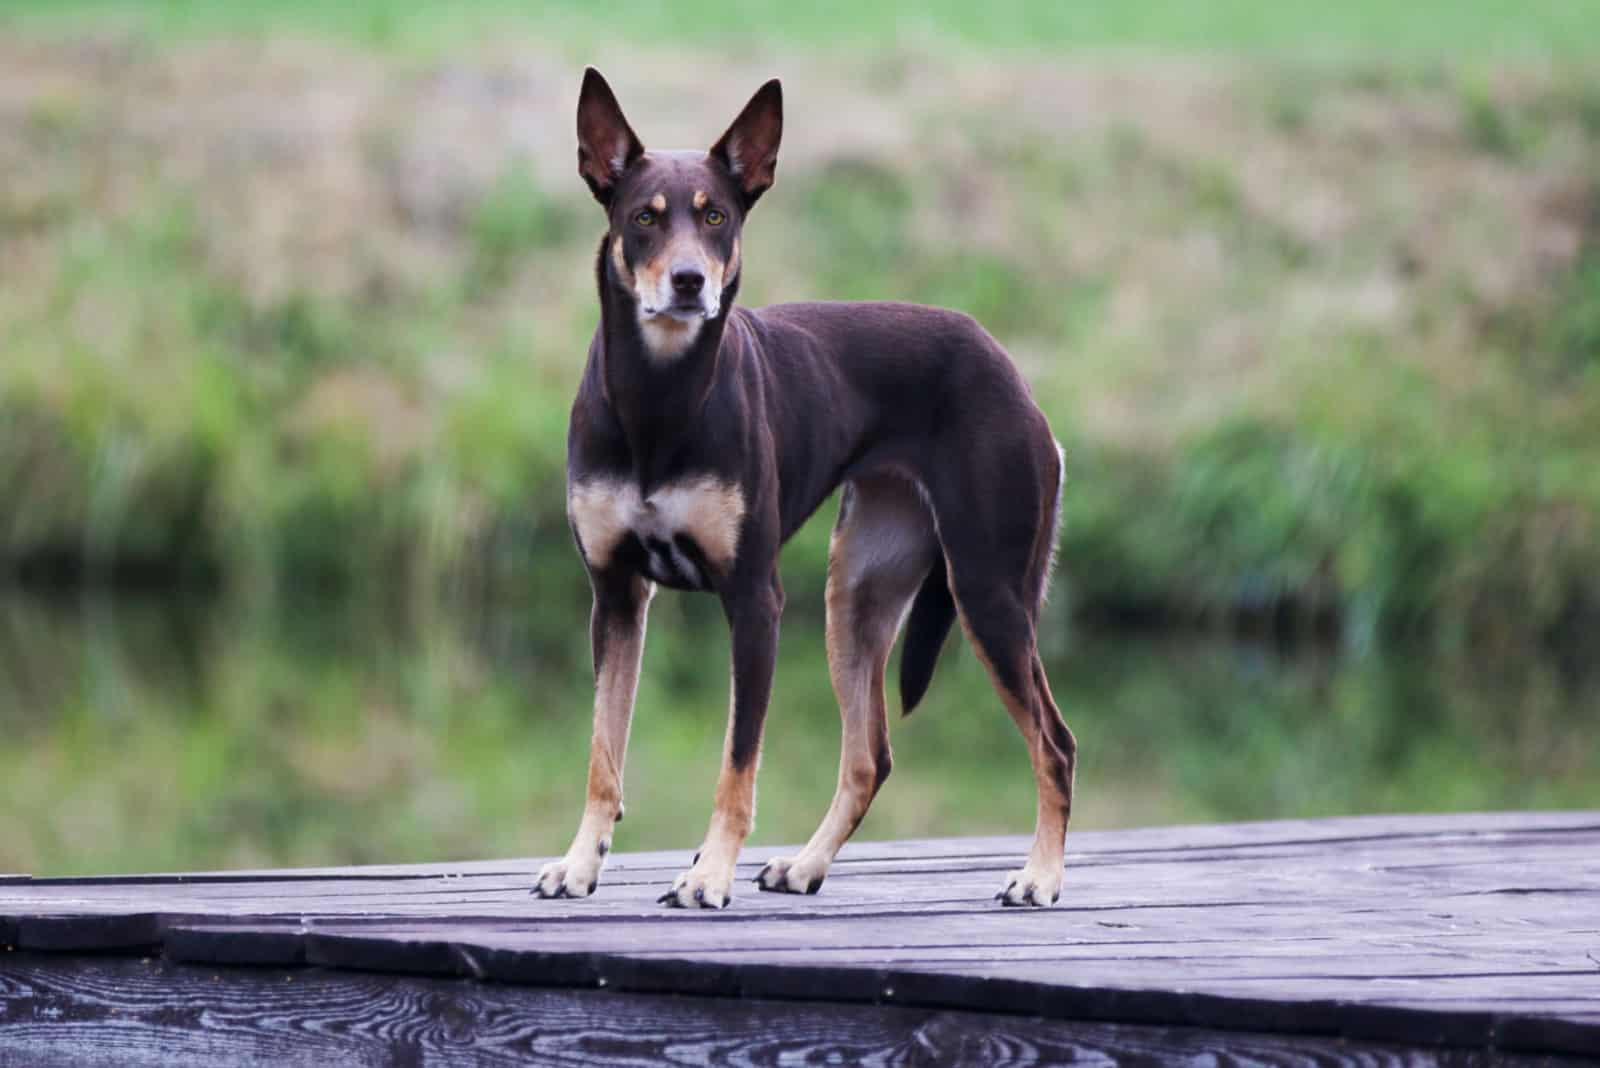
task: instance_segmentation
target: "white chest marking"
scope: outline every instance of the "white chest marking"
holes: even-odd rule
[[[694,567],[679,550],[671,548],[678,536],[690,537],[711,567],[725,570],[735,559],[746,505],[740,488],[710,476],[702,476],[656,489],[649,497],[642,500],[637,485],[628,480],[597,479],[571,484],[568,495],[568,511],[590,566],[606,567],[621,540],[631,532],[647,545],[666,545],[672,560],[653,561],[664,567],[670,563],[676,571],[691,578],[699,577]]]

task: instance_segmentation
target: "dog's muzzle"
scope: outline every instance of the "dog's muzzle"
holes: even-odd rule
[[[720,310],[720,295],[708,282],[707,273],[701,264],[690,261],[677,263],[656,287],[658,292],[641,296],[640,309],[642,317],[651,318],[662,316],[682,322],[688,322],[714,318]]]

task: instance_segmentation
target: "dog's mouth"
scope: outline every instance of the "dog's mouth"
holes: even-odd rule
[[[641,310],[645,318],[665,318],[684,323],[711,318],[711,313],[699,300],[693,301],[679,301],[660,307],[643,306]]]

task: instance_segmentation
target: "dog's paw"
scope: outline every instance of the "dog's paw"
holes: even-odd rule
[[[732,903],[731,886],[733,872],[731,866],[703,867],[698,858],[694,867],[678,876],[671,888],[658,899],[658,903],[671,907],[723,909]]]
[[[1019,870],[1008,873],[1003,889],[995,895],[995,900],[1009,907],[1049,907],[1059,899],[1064,870],[1057,866],[1054,870],[1036,868],[1031,864]]]
[[[790,858],[774,858],[768,861],[754,880],[759,889],[765,891],[799,894],[816,894],[823,883],[827,873],[827,865],[811,861],[803,855]]]
[[[581,898],[591,895],[597,887],[602,859],[597,855],[592,858],[574,858],[570,855],[562,860],[546,864],[541,870],[537,881],[531,893],[541,898]]]

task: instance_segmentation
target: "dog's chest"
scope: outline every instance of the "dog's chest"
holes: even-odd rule
[[[713,575],[725,572],[736,558],[745,505],[741,489],[712,476],[697,476],[654,488],[646,497],[632,480],[601,478],[575,482],[568,487],[568,512],[587,562],[595,568],[631,563],[652,579],[667,585],[698,589],[708,588]]]

